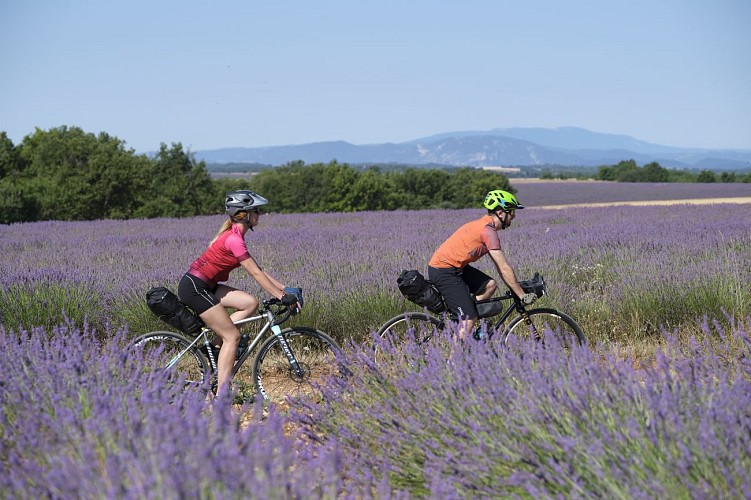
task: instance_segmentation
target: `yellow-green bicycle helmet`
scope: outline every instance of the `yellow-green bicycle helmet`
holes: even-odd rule
[[[518,209],[522,209],[525,207],[520,204],[514,195],[506,191],[500,190],[492,190],[485,196],[484,205],[489,211],[495,211],[499,209],[503,210],[505,212],[509,212]]]

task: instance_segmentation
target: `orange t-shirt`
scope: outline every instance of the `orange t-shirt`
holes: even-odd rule
[[[462,268],[486,255],[491,250],[500,250],[501,248],[499,236],[494,226],[492,216],[488,215],[463,225],[456,231],[438,248],[430,259],[429,266],[436,268]]]

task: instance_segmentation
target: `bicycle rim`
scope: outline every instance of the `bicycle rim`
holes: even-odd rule
[[[337,360],[338,347],[335,341],[325,334],[312,328],[296,327],[283,330],[282,334],[287,341],[288,345],[298,364],[298,370],[292,367],[279,339],[275,336],[268,339],[261,348],[254,364],[254,379],[257,389],[265,399],[277,404],[285,401],[288,397],[295,398],[301,397],[317,399],[321,396],[320,388],[326,384],[331,378],[340,376],[341,368]]]
[[[182,381],[187,386],[199,386],[203,384],[209,369],[207,362],[199,352],[193,348],[186,351],[190,345],[190,341],[182,336],[169,332],[154,332],[140,337],[134,342],[134,346],[142,351],[144,360],[148,363],[148,367],[164,372],[172,382]]]
[[[382,338],[391,345],[396,345],[406,342],[414,342],[420,345],[427,343],[437,332],[443,328],[443,324],[440,319],[428,314],[412,312],[403,314],[390,319],[378,330],[378,336]],[[379,357],[383,356],[382,350],[380,345],[376,344],[374,348],[375,361],[377,362]]]
[[[515,338],[521,341],[532,339],[551,346],[556,345],[568,350],[577,345],[582,345],[586,342],[583,333],[579,325],[569,316],[564,313],[551,309],[537,309],[528,311],[528,321],[521,316],[516,318],[509,325],[504,335],[504,345],[508,345],[509,339]]]

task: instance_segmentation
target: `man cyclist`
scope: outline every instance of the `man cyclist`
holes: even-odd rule
[[[501,247],[498,231],[509,227],[517,209],[524,208],[511,193],[501,190],[492,190],[485,196],[484,205],[488,213],[479,219],[467,223],[462,226],[440,245],[429,261],[428,275],[429,279],[443,295],[450,314],[459,319],[459,339],[464,340],[468,332],[473,332],[478,316],[475,301],[491,298],[497,289],[497,283],[489,276],[468,264],[478,260],[484,255],[489,254],[495,265],[501,278],[508,288],[527,305],[531,304],[538,298],[532,293],[526,294],[518,283],[514,270],[507,261]]]

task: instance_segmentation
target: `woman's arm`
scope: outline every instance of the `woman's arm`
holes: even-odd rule
[[[252,278],[256,280],[261,287],[268,293],[276,298],[281,299],[284,294],[284,286],[260,268],[252,256],[251,257],[242,261],[241,265],[248,273]]]
[[[285,285],[281,283],[277,280],[271,275],[267,272],[262,270],[262,271],[266,276],[274,285],[283,290],[285,287]]]

